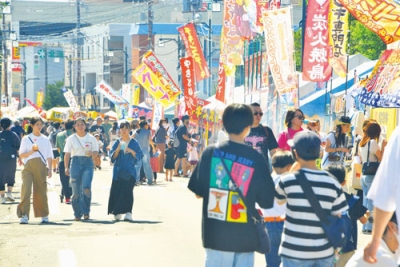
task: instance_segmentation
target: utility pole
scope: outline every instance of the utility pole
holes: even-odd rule
[[[77,73],[76,74],[76,86],[78,98],[78,105],[81,105],[82,101],[81,100],[81,54],[82,42],[80,28],[81,27],[80,22],[81,19],[80,14],[80,10],[81,0],[76,0],[77,14],[76,35],[76,44],[77,50],[76,57],[77,55],[76,64],[76,69]]]
[[[45,53],[44,57],[45,61],[45,85],[44,92],[45,96],[47,94],[48,78],[48,56],[47,45],[45,48]]]
[[[8,73],[7,68],[8,70],[7,61],[7,55],[6,32],[7,32],[5,20],[5,15],[3,12],[2,17],[2,36],[1,34],[2,42],[2,51],[3,59],[2,57],[3,66],[2,75],[3,81],[2,85],[3,85],[4,92],[6,104],[7,107],[8,103]],[[2,101],[0,101],[0,105],[2,105]],[[1,95],[0,98],[1,100]]]
[[[128,74],[127,76],[128,68],[128,56],[127,47],[125,47],[124,52],[124,64],[125,68],[124,66],[125,79],[125,83],[128,83]]]
[[[153,41],[152,43],[153,35],[153,12],[152,10],[153,0],[148,0],[148,50],[153,50]]]

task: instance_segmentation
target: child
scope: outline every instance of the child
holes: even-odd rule
[[[166,170],[166,176],[165,180],[167,181],[171,181],[172,183],[172,177],[175,167],[176,154],[176,150],[174,149],[173,142],[171,139],[168,143],[168,147],[166,151],[165,152],[165,158],[164,163],[165,161],[164,167]]]
[[[150,145],[150,160],[151,170],[152,168],[154,178],[153,183],[156,184],[157,177],[157,173],[159,169],[159,161],[158,157],[160,153],[160,151],[155,149],[154,145]],[[154,153],[155,150],[157,151]]]
[[[278,253],[279,248],[281,241],[286,210],[286,205],[279,205],[275,200],[273,208],[267,209],[262,210],[263,215],[266,229],[267,229],[270,236],[271,250],[269,254],[265,254],[266,261],[268,267],[279,267],[281,263],[281,259]],[[274,182],[275,186],[279,183],[281,175],[289,171],[295,161],[294,160],[291,153],[288,151],[277,151],[272,158],[272,163],[273,171],[271,175]]]
[[[190,143],[191,146],[189,147],[188,152],[188,158],[190,165],[190,170],[189,168],[190,173],[192,173],[198,162],[198,160],[199,158],[197,149],[198,141],[194,139],[192,139]]]
[[[100,139],[100,135],[96,133],[94,136],[96,139],[98,143],[99,148],[99,152],[97,156],[95,158],[95,171],[97,167],[100,171],[101,169],[101,152],[104,144]]]
[[[345,245],[340,252],[340,256],[338,260],[335,264],[336,267],[344,267],[349,260],[355,252],[357,248],[357,239],[358,237],[357,222],[358,219],[364,225],[367,221],[366,215],[367,210],[363,205],[362,200],[357,196],[344,192],[349,207],[348,214],[350,218],[352,226],[351,233]],[[345,181],[346,173],[345,168],[341,165],[336,165],[332,164],[327,166],[325,170],[332,174],[339,182],[343,187],[346,183],[346,179]]]

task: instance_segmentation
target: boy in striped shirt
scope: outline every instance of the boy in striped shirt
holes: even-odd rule
[[[281,177],[281,180],[276,187],[276,199],[279,204],[287,203],[286,216],[282,241],[279,251],[282,261],[283,267],[314,266],[329,267],[334,265],[334,249],[327,239],[323,229],[317,216],[313,210],[296,177],[292,172]],[[288,141],[292,149],[293,156],[300,166],[311,186],[324,211],[334,216],[340,216],[342,212],[347,210],[348,208],[345,196],[338,181],[325,171],[320,171],[316,165],[316,160],[319,156],[320,146],[321,141],[316,133],[309,131],[303,131],[296,134],[293,139]]]

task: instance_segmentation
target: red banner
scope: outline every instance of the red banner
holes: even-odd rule
[[[302,76],[304,81],[321,82],[326,81],[330,78],[331,72],[331,68],[328,61],[330,49],[329,48],[329,39],[328,22],[329,8],[330,0],[309,0],[308,2],[306,26],[304,42],[303,68],[303,72]]]
[[[26,103],[27,102],[40,113],[44,110],[43,109],[39,107],[30,100],[31,99],[25,98]]]
[[[189,114],[196,109],[197,104],[197,100],[195,96],[195,79],[194,62],[193,58],[189,56],[190,57],[182,58],[180,60],[181,67],[182,73],[182,82],[184,90],[184,95],[186,110]]]
[[[225,103],[225,93],[226,79],[226,75],[224,67],[222,62],[221,61],[219,65],[218,78],[218,83],[217,90],[215,98],[220,101],[224,103]]]
[[[203,54],[197,34],[193,23],[189,23],[179,28],[177,28],[184,43],[189,56],[193,58],[195,65],[195,69],[194,67],[196,77],[196,81],[200,81],[209,77],[210,77],[210,73],[208,65],[206,60]]]

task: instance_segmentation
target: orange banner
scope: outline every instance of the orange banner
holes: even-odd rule
[[[132,73],[132,75],[154,99],[163,105],[163,107],[167,107],[173,103],[176,96],[171,91],[164,88],[163,84],[159,79],[147,65],[142,62]]]
[[[222,62],[221,61],[219,65],[218,78],[218,83],[217,90],[215,98],[220,101],[224,103],[225,103],[225,93],[226,79],[226,75],[224,67]]]
[[[200,81],[210,77],[210,73],[208,65],[201,48],[199,40],[193,23],[189,23],[179,28],[177,28],[184,43],[189,56],[193,58],[194,62],[196,81]]]
[[[340,3],[345,6],[348,11],[358,20],[369,29],[374,32],[387,44],[400,40],[400,5],[398,0],[381,0],[377,1],[365,0],[339,0]]]
[[[197,104],[197,100],[194,93],[195,93],[195,79],[194,74],[195,76],[194,65],[194,61],[192,57],[188,57],[184,58],[181,58],[180,61],[182,72],[182,82],[184,89],[184,95],[186,110],[190,115],[196,108]]]
[[[328,23],[329,5],[330,4],[329,0],[309,0],[308,3],[307,12],[306,27],[304,41],[303,70],[302,76],[304,81],[320,82],[327,81],[331,75],[331,68],[328,62],[329,54],[329,49],[328,45],[329,39]]]

